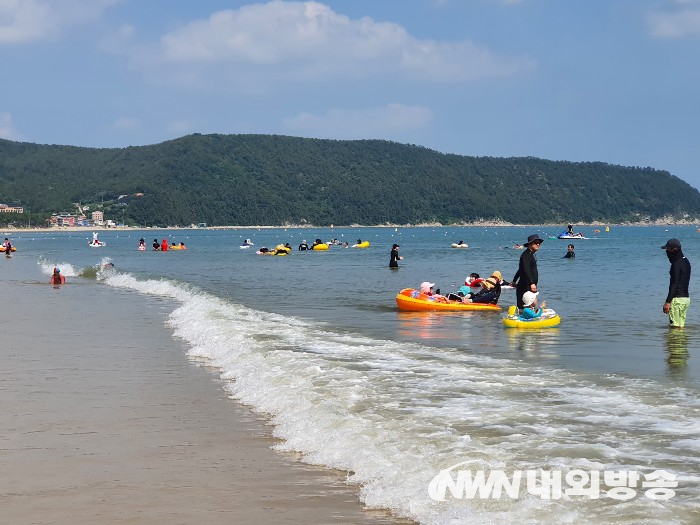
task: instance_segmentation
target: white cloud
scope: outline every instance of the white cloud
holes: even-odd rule
[[[178,121],[171,121],[167,126],[167,131],[171,133],[187,133],[193,129],[193,123],[185,120],[180,120]]]
[[[422,106],[408,106],[400,104],[390,104],[386,106],[355,110],[333,109],[320,116],[307,113],[302,113],[292,118],[284,119],[285,126],[292,131],[306,134],[338,138],[363,138],[370,136],[378,137],[411,131],[423,128],[431,123],[433,115],[430,109]]]
[[[488,0],[488,1],[499,4],[514,5],[522,3],[525,0]],[[446,7],[450,5],[451,1],[449,0],[431,0],[432,5],[439,8]],[[679,0],[682,1],[694,1],[692,0]]]
[[[0,112],[0,138],[17,141],[22,141],[23,137],[14,127],[12,115],[6,112]]]
[[[99,17],[106,8],[117,3],[122,0],[0,0],[0,44],[17,44],[52,38],[62,33],[66,28],[91,21]]]
[[[158,46],[149,52],[140,49],[134,61],[146,70],[152,68],[170,71],[170,82],[212,84],[202,78],[217,75],[227,77],[232,85],[248,82],[298,81],[302,82],[387,76],[427,82],[461,82],[490,77],[503,77],[516,74],[536,66],[531,58],[504,56],[468,40],[455,42],[421,39],[411,36],[400,24],[379,22],[367,17],[351,19],[318,2],[292,2],[275,0],[267,3],[247,5],[239,9],[215,12],[208,19],[195,21],[162,37]]]
[[[118,129],[137,129],[141,127],[141,121],[138,119],[127,117],[119,117],[112,125],[112,127]]]
[[[700,34],[700,9],[695,9],[686,8],[673,12],[657,12],[649,15],[649,22],[652,35],[656,37],[667,38],[678,38]],[[685,4],[698,3],[698,0],[675,0],[679,3]]]

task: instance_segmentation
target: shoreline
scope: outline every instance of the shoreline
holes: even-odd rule
[[[498,222],[477,222],[475,223],[453,224],[430,223],[414,224],[398,224],[364,225],[356,224],[340,226],[290,225],[255,225],[239,226],[235,225],[209,226],[205,228],[189,227],[136,227],[132,226],[114,227],[84,227],[80,226],[43,228],[10,228],[0,230],[2,234],[6,236],[15,233],[39,233],[82,232],[86,233],[97,232],[141,231],[146,232],[150,231],[193,230],[213,230],[290,229],[339,229],[374,228],[378,229],[385,228],[471,228],[475,227],[504,228],[512,227],[517,228],[551,228],[556,227],[567,228],[560,223],[536,224],[517,224]],[[643,227],[666,226],[691,226],[700,227],[700,221],[660,221],[633,223],[570,223],[576,228],[586,227],[590,228],[603,227]]]
[[[278,452],[272,448],[278,441],[268,420],[227,396],[217,372],[187,357],[187,346],[165,324],[170,307],[164,299],[133,296],[76,276],[60,288],[37,283],[49,280],[29,260],[16,256],[4,265],[4,300],[15,306],[1,319],[5,329],[0,353],[4,366],[1,388],[4,400],[0,425],[4,474],[0,480],[0,502],[5,522],[19,525],[45,523],[57,525],[138,523],[147,525],[258,523],[273,525],[300,523],[312,525],[396,525],[413,523],[392,516],[388,510],[367,510],[359,500],[359,486],[347,483],[347,472],[302,463],[295,454]],[[110,315],[75,316],[68,322],[55,311],[67,311],[87,295],[95,306],[109,304]]]

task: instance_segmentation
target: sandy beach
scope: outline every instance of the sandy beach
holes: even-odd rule
[[[0,262],[3,279],[3,341],[0,352],[4,368],[0,385],[4,408],[0,423],[0,505],[4,524],[210,524],[253,523],[356,524],[401,523],[384,512],[365,510],[357,499],[358,487],[345,484],[346,473],[305,465],[292,455],[272,451],[271,429],[262,418],[226,397],[220,381],[213,372],[187,359],[184,346],[177,342],[163,322],[172,306],[161,299],[140,297],[102,287],[86,279],[73,278],[63,287],[50,287],[32,259],[19,254]]]
[[[130,226],[109,227],[101,226],[67,226],[47,228],[28,227],[16,228],[7,228],[1,233],[5,236],[20,235],[24,233],[84,232],[89,235],[93,231],[98,232],[143,231],[196,230],[200,229],[219,230],[278,229],[284,228],[291,229],[366,228],[439,228],[482,227],[496,228],[501,227],[531,227],[535,228],[548,227],[558,227],[565,228],[568,223],[577,228],[587,228],[641,226],[652,226],[697,225],[698,221],[690,217],[679,219],[668,216],[654,220],[646,219],[636,222],[627,222],[619,223],[595,221],[589,222],[576,221],[567,223],[523,224],[516,224],[505,221],[498,221],[488,220],[455,224],[430,223],[410,224],[393,224],[362,225],[358,224],[321,226],[306,224],[265,225],[213,225],[206,228],[197,228],[182,226],[173,226],[165,228]]]

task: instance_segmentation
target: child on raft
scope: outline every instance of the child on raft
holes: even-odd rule
[[[440,289],[434,290],[435,283],[431,283],[426,281],[426,282],[421,283],[420,288],[420,293],[428,296],[433,300],[441,302],[447,302],[447,297],[440,295]]]
[[[541,317],[546,306],[546,302],[543,301],[541,308],[538,308],[538,301],[537,296],[539,292],[534,292],[528,291],[523,294],[523,309],[520,316],[523,319],[533,319]]]

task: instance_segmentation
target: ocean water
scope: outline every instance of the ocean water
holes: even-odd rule
[[[224,379],[229,396],[270,417],[282,450],[299,451],[308,462],[348,471],[350,480],[361,485],[360,498],[369,507],[386,509],[424,524],[577,523],[697,523],[700,506],[700,363],[700,310],[692,303],[686,330],[670,331],[662,308],[668,286],[668,260],[660,247],[669,237],[679,237],[691,262],[700,261],[700,234],[695,227],[612,227],[610,232],[579,228],[591,239],[571,241],[552,239],[561,229],[520,227],[272,229],[136,231],[100,232],[103,248],[87,247],[91,232],[20,233],[12,237],[19,256],[36,262],[35,275],[27,276],[28,285],[45,281],[54,265],[59,265],[71,286],[106,286],[137,301],[162,296],[174,337],[185,340],[193,363],[204,363]],[[399,289],[431,280],[444,292],[456,290],[471,271],[486,276],[499,269],[507,280],[514,276],[521,251],[510,248],[537,231],[545,240],[538,254],[541,299],[562,316],[560,328],[524,331],[503,328],[500,313],[409,313],[397,311],[394,298]],[[650,499],[639,481],[634,498],[623,501],[608,496],[609,484],[601,484],[600,498],[571,494],[547,500],[523,484],[517,497],[481,498],[434,490],[441,472],[466,461],[462,469],[496,472],[561,471],[563,476],[577,469],[588,474],[636,470],[643,477],[661,469],[676,478],[675,496],[666,500]],[[332,246],[327,252],[298,252],[286,257],[259,257],[254,249],[317,239],[370,240],[368,250]],[[189,250],[164,253],[135,250],[141,235],[149,248],[154,237],[187,244]],[[394,241],[401,245],[401,267],[388,269],[389,252]],[[576,245],[576,259],[562,259],[569,241]],[[504,290],[500,305],[515,304],[514,291]],[[469,249],[451,249],[451,242],[467,241]],[[246,237],[255,243],[252,249],[238,247]],[[115,268],[101,269],[110,260]]]

